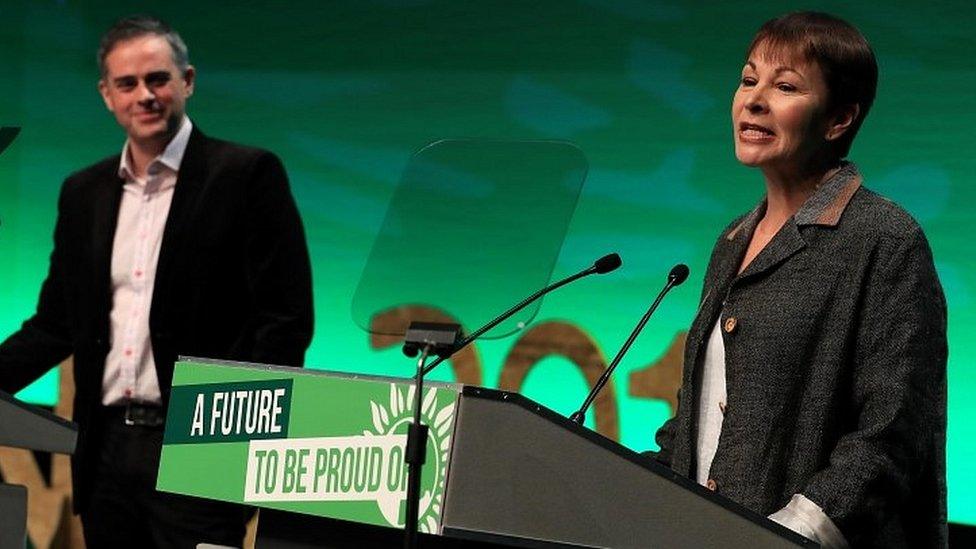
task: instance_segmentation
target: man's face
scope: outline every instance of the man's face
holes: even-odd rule
[[[163,36],[150,34],[120,42],[113,47],[105,58],[106,73],[99,82],[99,90],[108,109],[113,112],[119,125],[125,130],[130,140],[139,144],[154,145],[165,145],[176,132],[184,115],[186,99],[193,93],[194,70],[191,66],[183,74],[176,65],[170,45]]]

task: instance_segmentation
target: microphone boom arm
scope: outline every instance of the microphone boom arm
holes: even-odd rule
[[[422,375],[426,375],[442,362],[449,358],[485,333],[541,297],[561,287],[587,276],[594,274],[603,274],[613,271],[621,265],[621,260],[617,254],[613,253],[600,258],[593,265],[586,269],[549,285],[533,293],[471,334],[459,341],[450,352],[440,355],[423,369]]]
[[[439,356],[424,368],[423,375],[427,374],[442,362],[449,358],[488,331],[544,295],[565,285],[596,272],[595,268],[590,268],[556,282],[532,294],[471,334],[459,341],[450,353]]]
[[[688,269],[683,263],[674,267],[669,274],[667,282],[650,307],[641,319],[624,344],[610,363],[587,396],[580,408],[570,416],[571,420],[582,426],[585,417],[585,413],[608,380],[617,366],[638,336],[666,294],[674,287],[681,284],[688,277]]]

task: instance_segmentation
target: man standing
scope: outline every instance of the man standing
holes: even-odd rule
[[[240,507],[155,491],[155,482],[174,361],[178,355],[300,366],[312,335],[311,273],[303,229],[281,162],[271,153],[209,138],[196,129],[185,113],[185,103],[193,92],[195,73],[181,37],[163,22],[150,16],[121,19],[103,36],[98,56],[102,77],[97,85],[106,105],[128,136],[121,153],[69,176],[62,187],[49,272],[42,286],[35,315],[0,345],[0,389],[16,392],[73,353],[76,381],[74,420],[79,424],[79,441],[72,463],[75,511],[80,513],[88,547],[140,546],[193,547],[200,542],[240,546],[249,512]]]

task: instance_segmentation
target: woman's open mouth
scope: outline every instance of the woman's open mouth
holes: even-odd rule
[[[739,135],[744,141],[765,142],[772,140],[776,134],[773,131],[765,127],[756,124],[748,123],[739,123]]]

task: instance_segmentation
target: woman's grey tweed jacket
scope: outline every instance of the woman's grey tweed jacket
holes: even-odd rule
[[[725,352],[728,401],[718,447],[709,475],[720,493],[765,516],[776,511],[798,492],[822,507],[854,547],[941,547],[946,545],[945,460],[946,400],[946,305],[927,241],[919,225],[901,208],[863,187],[855,166],[848,164],[823,184],[741,274],[736,273],[766,203],[734,222],[718,239],[706,274],[700,308],[688,335],[678,413],[658,431],[659,459],[681,474],[694,479],[698,391],[700,370],[708,331],[720,315]]]

